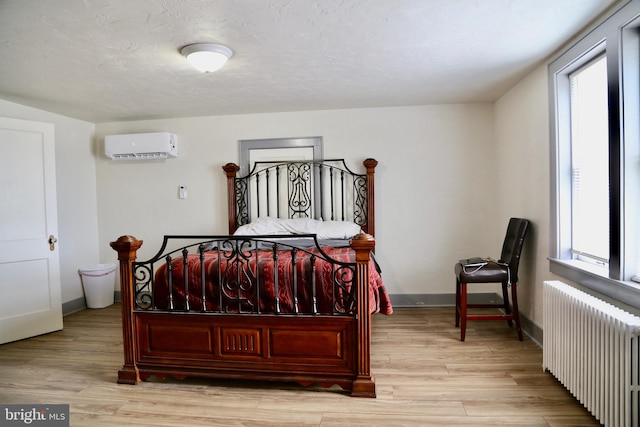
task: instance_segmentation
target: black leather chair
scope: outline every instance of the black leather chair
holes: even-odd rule
[[[518,218],[511,218],[509,222],[501,253],[499,260],[485,260],[481,262],[476,258],[473,263],[462,260],[455,265],[456,285],[456,327],[461,326],[461,341],[465,340],[467,320],[506,320],[510,328],[514,320],[519,340],[523,340],[517,301],[517,288],[519,263],[525,237],[529,224],[529,220]],[[500,304],[467,304],[467,285],[478,283],[501,283],[504,303]],[[468,308],[504,308],[504,314],[468,314]],[[512,302],[510,306],[508,291],[511,286]]]

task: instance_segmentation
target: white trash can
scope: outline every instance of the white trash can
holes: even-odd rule
[[[86,268],[80,268],[78,271],[80,275],[84,291],[86,302],[88,308],[104,308],[114,303],[115,277],[116,264],[99,264]]]

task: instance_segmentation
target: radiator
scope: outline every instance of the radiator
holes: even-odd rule
[[[605,426],[617,426],[639,427],[639,345],[640,318],[595,297],[559,281],[545,281],[543,289],[544,311],[543,369],[547,370],[559,380],[593,416]]]

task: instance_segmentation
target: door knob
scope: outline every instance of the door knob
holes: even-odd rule
[[[55,236],[51,235],[50,235],[48,240],[50,248],[50,251],[54,251],[55,247],[55,243],[57,243],[57,240]]]

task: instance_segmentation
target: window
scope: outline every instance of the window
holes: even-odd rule
[[[640,284],[636,282],[640,273],[640,2],[627,2],[575,42],[549,65],[549,75],[551,126],[551,231],[550,270],[556,274],[640,309]]]
[[[596,60],[585,65],[569,75],[570,82],[571,146],[572,188],[571,213],[572,237],[571,250],[573,258],[607,267],[609,262],[609,169],[608,116],[606,57],[600,56]]]

